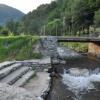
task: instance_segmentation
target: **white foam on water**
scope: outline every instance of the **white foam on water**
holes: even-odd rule
[[[80,55],[80,54],[70,49],[62,47],[57,47],[57,51],[61,58],[62,57],[79,57]]]
[[[94,89],[95,87],[93,83],[96,82],[100,82],[100,73],[95,72],[95,73],[85,76],[84,75],[82,76],[76,76],[72,75],[69,73],[64,72],[64,74],[62,76],[62,80],[65,85],[67,85],[68,89],[75,93],[77,95],[81,93],[79,92],[84,92],[90,89]]]
[[[43,98],[41,97],[37,97],[38,100],[43,100]]]

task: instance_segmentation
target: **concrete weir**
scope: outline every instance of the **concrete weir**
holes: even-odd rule
[[[50,76],[48,72],[46,72],[48,68],[52,67],[51,66],[51,62],[50,58],[43,58],[45,59],[33,60],[17,61],[8,61],[1,63],[0,64],[0,92],[1,90],[0,95],[0,100],[15,100],[15,99],[18,100],[43,100],[43,97],[44,99],[47,93],[50,89],[50,80],[51,80],[49,76]],[[6,91],[6,93],[3,92]],[[5,97],[3,96],[4,94],[5,96]],[[25,96],[27,95],[28,97]],[[11,92],[8,92],[9,91]],[[9,96],[9,99],[8,98]]]
[[[0,81],[1,83],[5,83],[11,85],[12,85],[17,82],[17,81],[23,77],[23,75],[27,74],[26,73],[31,71],[32,69],[26,66],[22,66],[22,64],[20,63],[16,63],[15,61],[13,62],[5,62],[0,64],[0,68],[3,68],[1,69],[0,70]]]

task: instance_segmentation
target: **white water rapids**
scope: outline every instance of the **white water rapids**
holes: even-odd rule
[[[75,95],[79,97],[79,96],[81,93],[85,93],[85,92],[90,90],[91,89],[95,89],[95,87],[94,83],[99,82],[100,82],[100,72],[99,68],[98,68],[93,71],[89,71],[88,69],[84,69],[72,68],[73,69],[65,70],[64,69],[64,74],[62,76],[62,82],[66,85],[68,89],[74,93],[75,93]]]

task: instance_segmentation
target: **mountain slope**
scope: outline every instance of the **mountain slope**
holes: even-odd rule
[[[4,25],[7,21],[11,19],[16,20],[17,20],[21,19],[24,15],[24,13],[16,9],[6,5],[2,4],[0,4],[0,25]]]

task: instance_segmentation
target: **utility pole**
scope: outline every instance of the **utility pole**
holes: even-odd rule
[[[46,35],[45,32],[46,28],[45,30],[45,26],[44,24],[43,31],[43,35],[45,36]]]
[[[42,33],[42,27],[39,35],[42,36],[43,31]]]
[[[56,26],[56,37],[57,35],[57,24]]]
[[[73,21],[74,19],[72,15],[71,22],[71,36],[73,32]]]
[[[64,15],[63,20],[63,35],[65,35],[66,32],[65,31],[66,23],[65,24],[66,17]],[[64,32],[65,32],[65,33],[64,33]]]

